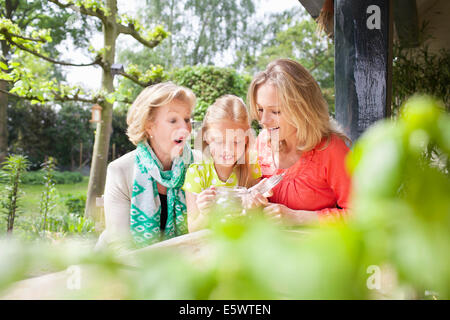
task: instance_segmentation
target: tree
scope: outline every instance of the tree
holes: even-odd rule
[[[193,66],[199,64],[205,65],[218,64],[224,65],[224,57],[228,55],[227,51],[233,52],[248,32],[247,28],[255,12],[255,0],[231,0],[227,1],[211,0],[147,0],[146,5],[141,8],[141,20],[145,22],[147,27],[156,27],[155,21],[161,22],[169,33],[167,40],[150,52],[130,47],[128,43],[126,48],[119,48],[119,60],[134,70],[145,69],[149,64],[171,72],[189,65]],[[134,82],[122,78],[116,91],[123,97],[136,97],[141,88]],[[161,80],[172,79],[170,73],[160,72]],[[126,104],[120,107],[126,109],[128,105]]]
[[[234,67],[243,69],[252,73],[265,69],[269,62],[278,58],[290,58],[296,60],[309,70],[320,85],[327,100],[330,106],[330,111],[334,113],[334,47],[331,39],[320,35],[317,31],[317,23],[300,7],[293,10],[285,11],[281,13],[273,14],[265,18],[268,22],[257,21],[253,25],[249,27],[252,31],[247,34],[242,43],[241,49],[236,52]]]
[[[10,73],[3,73],[2,77],[6,80],[14,82],[14,86],[9,93],[18,97],[29,99],[33,102],[63,101],[82,101],[88,103],[99,103],[102,107],[102,122],[97,124],[86,204],[86,216],[97,217],[99,212],[95,207],[96,198],[103,194],[105,180],[112,121],[112,109],[115,99],[114,94],[113,75],[110,67],[115,63],[116,43],[119,34],[129,35],[147,48],[154,48],[168,35],[161,26],[157,26],[153,31],[146,30],[137,20],[125,15],[119,15],[117,7],[117,0],[100,1],[96,0],[69,0],[65,1],[55,0],[49,0],[62,10],[75,13],[80,16],[94,18],[101,25],[104,41],[104,47],[95,53],[95,58],[90,63],[76,63],[57,60],[45,51],[42,44],[51,41],[50,32],[43,30],[35,31],[31,35],[10,20],[4,21],[0,33],[2,37],[9,45],[55,64],[66,66],[99,66],[102,70],[102,80],[101,91],[89,97],[85,94],[81,88],[65,85],[52,80],[45,83],[36,83],[26,69],[18,68],[21,66],[16,64]],[[141,73],[136,70],[133,74],[121,72],[123,76],[144,86],[148,85],[158,80],[154,73]]]
[[[150,55],[134,50],[125,49],[121,55],[121,59],[143,66],[149,62],[162,65],[166,70],[187,65],[210,64],[223,57],[226,50],[233,50],[246,30],[248,24],[255,11],[254,0],[230,0],[226,1],[216,0],[185,0],[181,1],[171,0],[147,0],[142,12],[142,21],[147,21],[147,27],[154,27],[153,21],[157,21],[163,24],[165,28],[170,34],[167,41],[160,46]]]
[[[86,21],[82,20],[81,26],[74,26],[70,21],[71,14],[56,10],[43,1],[5,0],[0,0],[0,24],[3,29],[10,22],[16,24],[21,30],[42,29],[51,28],[52,41],[44,45],[49,49],[53,49],[63,40],[68,37],[78,45],[86,44],[89,36],[88,28],[86,28]],[[7,115],[8,101],[8,94],[4,92],[10,89],[11,83],[5,80],[0,80],[0,162],[2,162],[7,153],[8,145]],[[1,56],[1,69],[8,73],[8,66],[16,53],[15,48],[5,39],[0,36]],[[60,76],[57,69],[53,66],[52,70],[47,70],[54,76]],[[21,58],[25,58],[22,54]]]

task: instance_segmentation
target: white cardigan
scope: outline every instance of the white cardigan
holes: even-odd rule
[[[126,241],[131,239],[130,224],[130,213],[132,189],[134,174],[134,168],[136,149],[113,161],[108,165],[106,179],[104,195],[105,229],[100,236],[95,248],[102,248],[115,241]]]
[[[104,195],[105,229],[99,237],[96,247],[98,249],[106,247],[110,243],[118,241],[128,241],[132,239],[130,228],[130,213],[132,189],[134,178],[134,168],[136,149],[113,161],[108,165],[106,179]],[[195,162],[201,161],[201,152],[192,150]]]

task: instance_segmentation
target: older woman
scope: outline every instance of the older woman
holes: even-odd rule
[[[192,152],[186,142],[191,130],[191,114],[196,100],[192,90],[167,82],[148,87],[141,92],[128,111],[127,120],[128,127],[127,134],[130,140],[137,148],[133,151],[128,153],[109,164],[107,173],[104,197],[106,228],[100,237],[97,247],[102,247],[111,242],[132,240],[139,247],[145,246],[161,240],[187,233],[186,207],[184,191],[181,190],[187,168],[193,160]]]
[[[346,144],[349,140],[337,127],[334,121],[329,117],[328,106],[317,83],[305,68],[295,61],[288,59],[279,59],[270,63],[264,71],[257,74],[251,82],[248,93],[248,100],[252,116],[258,119],[263,128],[257,140],[258,160],[264,177],[269,177],[275,174],[284,174],[283,180],[272,190],[272,196],[268,199],[259,194],[255,194],[256,202],[265,205],[266,214],[282,219],[286,222],[296,224],[308,224],[317,222],[322,216],[341,217],[348,207],[350,187],[350,179],[345,166],[345,158],[350,149]]]

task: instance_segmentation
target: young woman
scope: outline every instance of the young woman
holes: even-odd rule
[[[302,65],[290,59],[279,59],[270,63],[265,70],[254,77],[248,90],[248,100],[252,116],[258,119],[263,129],[257,139],[258,161],[264,177],[284,173],[284,179],[272,190],[273,195],[268,199],[256,193],[254,200],[265,206],[265,212],[271,216],[292,224],[308,224],[318,222],[320,217],[342,217],[348,207],[351,181],[345,166],[345,158],[349,150],[347,144],[351,142],[337,127],[334,121],[329,116],[327,104],[316,81]]]

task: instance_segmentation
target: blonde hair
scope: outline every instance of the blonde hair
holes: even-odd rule
[[[153,121],[155,113],[158,107],[165,105],[175,100],[179,100],[188,104],[192,109],[196,102],[196,98],[193,92],[189,89],[175,84],[171,82],[164,82],[147,87],[140,93],[133,103],[128,111],[127,118],[127,123],[128,127],[126,133],[128,136],[130,141],[135,145],[144,140],[148,139],[146,128],[149,121]]]
[[[336,121],[329,116],[328,105],[323,96],[320,88],[318,84],[308,71],[302,65],[295,61],[290,59],[277,59],[268,64],[266,70],[256,74],[251,83],[249,88],[247,97],[252,118],[259,120],[258,109],[256,101],[256,93],[260,86],[264,84],[275,85],[278,95],[278,102],[282,113],[286,115],[286,119],[297,129],[297,149],[303,151],[308,151],[313,149],[321,142],[323,138],[327,138],[328,143],[332,135],[336,135],[345,141],[350,143],[350,139],[341,131]]]
[[[208,145],[206,141],[206,136],[208,131],[215,123],[219,123],[225,120],[232,121],[242,125],[246,133],[246,139],[249,133],[245,148],[245,151],[241,159],[238,159],[237,164],[238,174],[237,172],[238,181],[238,185],[241,186],[249,187],[255,184],[256,180],[251,177],[251,172],[250,145],[253,139],[249,120],[249,116],[246,105],[242,99],[233,95],[224,95],[216,100],[211,106],[209,106],[203,120],[201,131],[203,153],[207,149]]]

